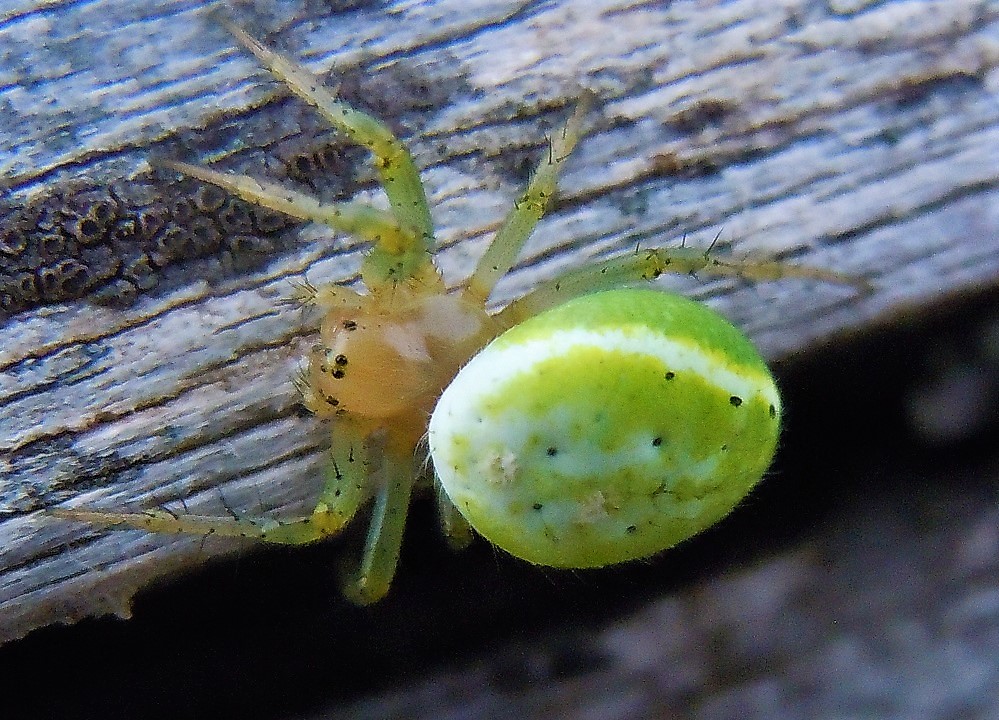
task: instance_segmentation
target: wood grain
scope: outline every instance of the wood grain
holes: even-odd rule
[[[567,167],[558,206],[527,245],[522,262],[498,289],[498,304],[525,292],[537,281],[593,258],[679,241],[707,244],[719,229],[735,254],[759,253],[869,277],[877,289],[866,297],[842,287],[792,281],[757,286],[679,278],[664,283],[707,301],[742,325],[772,360],[815,349],[845,334],[868,331],[999,279],[999,6],[970,0],[863,2],[630,2],[605,0],[349,3],[335,14],[327,3],[302,2],[233,3],[229,13],[251,31],[320,72],[364,73],[403,68],[429,87],[446,88],[448,101],[409,120],[403,130],[423,171],[439,232],[441,268],[455,282],[467,274],[522,183],[521,165],[543,149],[543,137],[586,87],[600,98],[591,131]],[[309,506],[321,476],[326,429],[300,414],[290,379],[309,332],[307,319],[277,303],[306,272],[313,283],[352,278],[359,255],[338,250],[320,228],[308,227],[296,251],[279,255],[264,269],[212,283],[193,276],[177,288],[118,311],[77,302],[23,313],[0,327],[0,641],[18,637],[33,628],[102,613],[128,614],[131,595],[157,578],[240,548],[238,543],[101,532],[43,516],[42,509],[62,502],[108,508],[168,507],[218,513],[234,508],[287,513]],[[0,13],[0,168],[13,198],[25,201],[75,177],[111,184],[143,171],[150,147],[162,148],[238,120],[251,128],[272,122],[278,131],[239,137],[240,147],[270,146],[278,135],[307,131],[284,92],[238,51],[197,0],[150,5],[138,2],[45,3],[23,0]]]

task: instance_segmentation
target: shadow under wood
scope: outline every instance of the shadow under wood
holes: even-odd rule
[[[132,621],[86,621],[72,627],[47,628],[0,649],[0,676],[9,690],[4,701],[7,717],[281,717],[338,706],[416,681],[440,670],[487,666],[487,680],[499,694],[529,687],[545,673],[561,677],[597,673],[610,659],[589,640],[608,624],[657,599],[699,594],[712,577],[735,568],[763,567],[807,543],[821,547],[869,525],[856,519],[939,506],[955,496],[994,498],[995,486],[974,471],[977,464],[996,464],[996,417],[933,445],[912,430],[912,394],[928,378],[940,351],[996,321],[997,297],[966,303],[939,317],[785,364],[779,371],[787,408],[787,429],[777,464],[749,501],[719,527],[652,562],[603,571],[572,573],[532,568],[480,543],[465,553],[451,553],[439,537],[429,502],[414,507],[400,573],[388,599],[371,609],[353,608],[340,597],[337,578],[344,553],[343,543],[299,549],[266,549],[211,566],[138,597]],[[551,664],[542,670],[518,659],[518,647],[556,647]],[[50,689],[36,695],[29,689],[42,677]]]

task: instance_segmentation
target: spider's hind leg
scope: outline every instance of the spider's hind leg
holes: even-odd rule
[[[852,286],[862,293],[871,290],[870,282],[865,278],[814,267],[797,265],[776,260],[730,257],[718,258],[709,249],[681,246],[670,248],[638,249],[633,253],[590,264],[564,273],[535,287],[531,292],[507,306],[496,316],[506,326],[511,326],[543,311],[579,296],[604,290],[637,285],[655,280],[666,273],[716,277],[734,277],[753,282],[764,282],[786,279],[807,280]]]

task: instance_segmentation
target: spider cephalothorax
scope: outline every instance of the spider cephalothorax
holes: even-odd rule
[[[299,384],[306,406],[319,417],[349,418],[373,430],[382,425],[391,427],[392,441],[412,446],[426,433],[426,422],[438,398],[460,367],[498,333],[498,324],[481,302],[470,301],[460,293],[430,293],[403,283],[386,291],[378,290],[362,295],[339,286],[315,295],[311,302],[325,307],[318,343],[311,347],[305,376]]]
[[[497,545],[531,562],[562,567],[594,567],[651,555],[690,537],[728,513],[762,476],[773,456],[780,428],[780,400],[768,368],[745,336],[718,314],[688,299],[649,289],[626,289],[670,272],[730,275],[763,280],[787,277],[856,282],[835,273],[768,262],[721,260],[689,247],[649,249],[568,271],[492,315],[485,305],[494,285],[508,270],[554,194],[558,172],[578,141],[585,110],[582,104],[550,142],[545,156],[468,281],[449,291],[433,261],[434,236],[424,189],[409,152],[384,124],[342,102],[303,67],[263,46],[239,28],[229,27],[236,39],[347,137],[372,152],[390,207],[386,210],[359,203],[326,204],[281,186],[172,161],[167,166],[294,218],[318,222],[371,243],[361,269],[364,293],[336,285],[303,288],[298,299],[320,311],[321,327],[298,382],[305,404],[315,415],[332,420],[331,467],[313,514],[295,520],[177,515],[159,510],[127,514],[60,509],[59,516],[105,525],[148,530],[253,537],[277,543],[307,543],[339,532],[367,501],[375,500],[361,567],[346,588],[356,602],[370,603],[386,594],[397,562],[413,482],[422,465],[416,448],[426,435],[441,493],[442,524],[453,538],[467,538],[469,524]]]

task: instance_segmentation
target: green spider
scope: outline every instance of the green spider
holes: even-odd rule
[[[650,249],[575,269],[546,282],[494,314],[485,305],[497,281],[507,273],[555,192],[558,174],[580,137],[585,111],[582,103],[557,135],[473,273],[462,286],[448,290],[433,260],[434,236],[425,191],[410,153],[382,122],[343,103],[302,66],[262,45],[240,28],[228,26],[237,41],[348,138],[371,152],[391,209],[352,202],[329,204],[277,185],[178,162],[165,165],[265,207],[361,238],[371,244],[360,270],[366,293],[335,285],[303,288],[299,301],[322,312],[321,328],[298,383],[305,405],[319,418],[332,419],[332,461],[313,514],[295,519],[177,515],[156,509],[133,514],[59,509],[57,516],[97,524],[157,532],[249,537],[273,543],[303,544],[338,534],[370,500],[374,506],[360,566],[344,585],[354,602],[371,603],[386,595],[396,568],[411,492],[424,463],[417,448],[428,437],[445,533],[460,546],[472,538],[471,528],[508,552],[535,563],[560,567],[595,567],[649,556],[683,541],[726,515],[762,476],[772,459],[780,430],[780,399],[768,368],[745,336],[711,309],[673,294],[634,287],[668,272],[737,276],[757,281],[789,277],[856,283],[837,273],[764,261],[720,260],[693,248]]]

